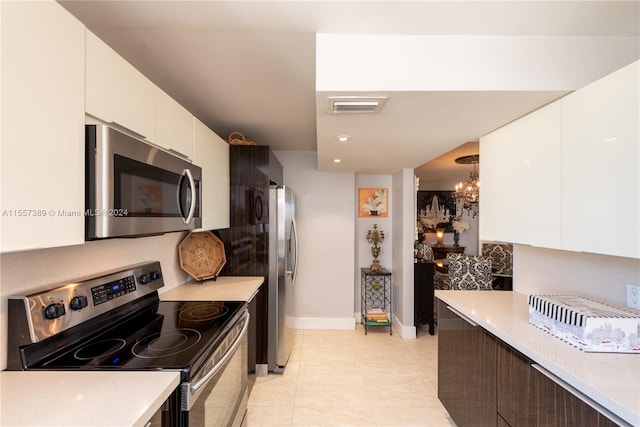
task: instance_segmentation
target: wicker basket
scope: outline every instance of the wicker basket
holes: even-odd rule
[[[228,135],[228,143],[231,145],[257,145],[250,137],[246,137],[245,135],[240,132],[236,131],[232,132]]]
[[[179,245],[179,256],[181,268],[196,280],[201,281],[207,279],[215,279],[226,263],[226,259],[223,242],[218,239],[213,233],[208,231],[204,232],[191,232]]]

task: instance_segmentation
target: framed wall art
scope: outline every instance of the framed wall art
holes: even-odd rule
[[[435,233],[435,227],[441,227],[445,228],[445,232],[450,233],[454,232],[452,224],[452,221],[456,213],[456,203],[453,191],[417,191],[417,216],[419,221],[423,223],[428,233]]]
[[[388,217],[388,188],[360,188],[358,196],[358,208],[360,217]]]

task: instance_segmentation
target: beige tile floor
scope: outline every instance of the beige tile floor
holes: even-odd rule
[[[390,427],[411,426],[449,427],[455,425],[437,398],[437,336],[430,336],[425,330],[421,330],[416,340],[403,340],[396,333],[389,335],[388,328],[370,328],[367,336],[362,328],[359,324],[356,330],[307,330],[297,331],[294,347],[284,374],[270,374],[265,377],[250,377],[250,391],[247,423],[248,427],[271,426],[386,426]]]

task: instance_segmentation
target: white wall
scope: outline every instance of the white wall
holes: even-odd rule
[[[293,189],[296,195],[296,219],[298,227],[300,256],[297,277],[294,290],[294,301],[296,322],[295,327],[299,329],[351,329],[355,328],[354,307],[355,300],[354,285],[354,278],[357,262],[355,252],[355,228],[356,202],[355,175],[351,172],[318,172],[317,167],[317,154],[313,152],[297,152],[279,151],[274,153],[284,168],[284,183]]]
[[[161,264],[165,285],[160,292],[166,291],[186,281],[189,276],[180,269],[177,247],[188,233],[179,232],[150,237],[130,239],[113,239],[87,242],[82,245],[4,254],[0,255],[0,370],[6,368],[7,341],[7,297],[13,295],[23,295],[29,291],[88,276],[94,276],[99,273],[121,268],[141,262],[158,260]]]
[[[527,295],[532,294],[573,294],[588,297],[620,307],[626,307],[626,284],[640,284],[640,260],[635,259],[548,249],[519,245],[514,245],[514,290]],[[610,238],[611,234],[603,234],[603,238]],[[622,232],[621,238],[625,237]]]
[[[394,200],[393,228],[394,232],[393,245],[393,263],[394,267],[393,282],[394,291],[393,295],[395,303],[394,326],[403,338],[416,338],[416,329],[414,323],[414,255],[413,250],[415,238],[415,184],[413,170],[409,169],[405,169],[393,175],[393,190],[397,195],[403,195]]]
[[[394,211],[394,203],[397,198],[401,199],[401,195],[397,196],[392,186],[392,179],[390,175],[356,175],[355,201],[358,202],[358,190],[361,188],[385,188],[389,190],[388,193],[387,217],[359,217],[357,210],[355,216],[356,230],[355,247],[357,262],[357,266],[354,279],[356,300],[354,309],[356,314],[356,319],[360,321],[361,303],[361,268],[366,268],[370,267],[373,261],[373,256],[371,252],[371,246],[366,239],[367,231],[373,229],[373,225],[377,224],[378,230],[382,230],[385,234],[385,239],[380,246],[380,255],[378,259],[382,267],[392,272],[392,279],[394,274],[393,255],[393,237],[392,218]]]

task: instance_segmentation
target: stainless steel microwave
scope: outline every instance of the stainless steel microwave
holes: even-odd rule
[[[86,240],[106,238],[143,236],[195,229],[201,227],[201,168],[179,157],[138,139],[134,138],[106,125],[85,125],[86,145],[86,185],[85,234]]]

